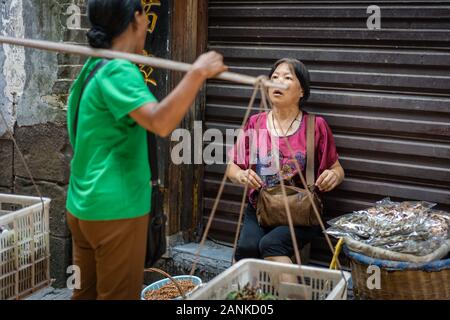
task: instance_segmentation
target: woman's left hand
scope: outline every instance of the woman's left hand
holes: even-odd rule
[[[318,187],[321,192],[327,192],[332,190],[340,183],[340,179],[336,171],[332,170],[325,170],[319,177],[316,182],[316,186]]]

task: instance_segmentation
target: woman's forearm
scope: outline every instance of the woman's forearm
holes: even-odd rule
[[[192,105],[199,91],[206,79],[202,74],[202,73],[196,70],[192,70],[185,75],[185,76],[175,89],[164,99],[159,103],[146,105],[130,113],[130,116],[134,118],[139,124],[148,130],[153,132],[163,137],[168,136],[179,124],[184,117],[188,110]]]
[[[342,183],[345,177],[345,173],[344,170],[339,161],[337,161],[331,168],[336,174],[338,178],[338,185]]]
[[[238,175],[242,169],[234,163],[232,162],[230,162],[229,166],[228,164],[227,177],[234,183],[240,183],[238,179]]]
[[[200,89],[206,80],[229,69],[223,63],[223,56],[213,51],[201,55],[192,66],[191,70],[187,73],[177,87],[164,99],[159,103],[150,103],[141,107],[130,113],[130,116],[140,125],[149,131],[153,132],[163,137],[168,136],[179,124],[189,109],[193,104],[196,97]]]

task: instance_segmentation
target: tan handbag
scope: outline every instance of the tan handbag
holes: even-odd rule
[[[259,223],[262,227],[272,227],[285,225],[289,225],[281,185],[278,185],[274,187],[261,189],[258,197],[257,206],[257,215]],[[314,226],[319,224],[319,222],[308,197],[305,189],[292,186],[285,185],[288,203],[292,217],[294,226]],[[322,203],[320,198],[314,191],[314,160],[315,150],[314,146],[315,124],[315,115],[308,115],[307,134],[307,152],[306,181],[309,188],[313,196],[314,201],[320,214],[322,214]]]

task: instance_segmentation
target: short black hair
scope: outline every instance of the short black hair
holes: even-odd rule
[[[284,58],[279,60],[274,63],[271,70],[269,74],[269,78],[271,77],[279,65],[286,63],[291,67],[299,81],[303,91],[303,96],[299,102],[299,108],[303,108],[310,95],[310,75],[308,70],[304,64],[300,61],[296,59],[288,58]]]
[[[126,30],[130,23],[134,21],[134,16],[136,11],[142,13],[143,9],[141,0],[88,0],[88,17],[91,24],[91,29],[87,32],[87,36],[90,46],[94,48],[100,48],[109,49],[112,45],[112,40]]]

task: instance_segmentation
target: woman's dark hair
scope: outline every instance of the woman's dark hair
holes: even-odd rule
[[[90,46],[94,48],[103,48],[107,49],[111,48],[113,38],[121,34],[126,30],[130,23],[134,21],[134,16],[136,11],[142,13],[143,10],[141,0],[88,0],[88,15],[91,25],[91,29],[87,32],[87,36]]]
[[[310,95],[310,77],[309,72],[305,65],[300,61],[296,59],[286,58],[278,60],[274,64],[270,72],[269,77],[271,77],[279,65],[286,63],[290,66],[292,70],[295,74],[299,81],[303,92],[303,96],[299,102],[299,108],[303,107]]]

